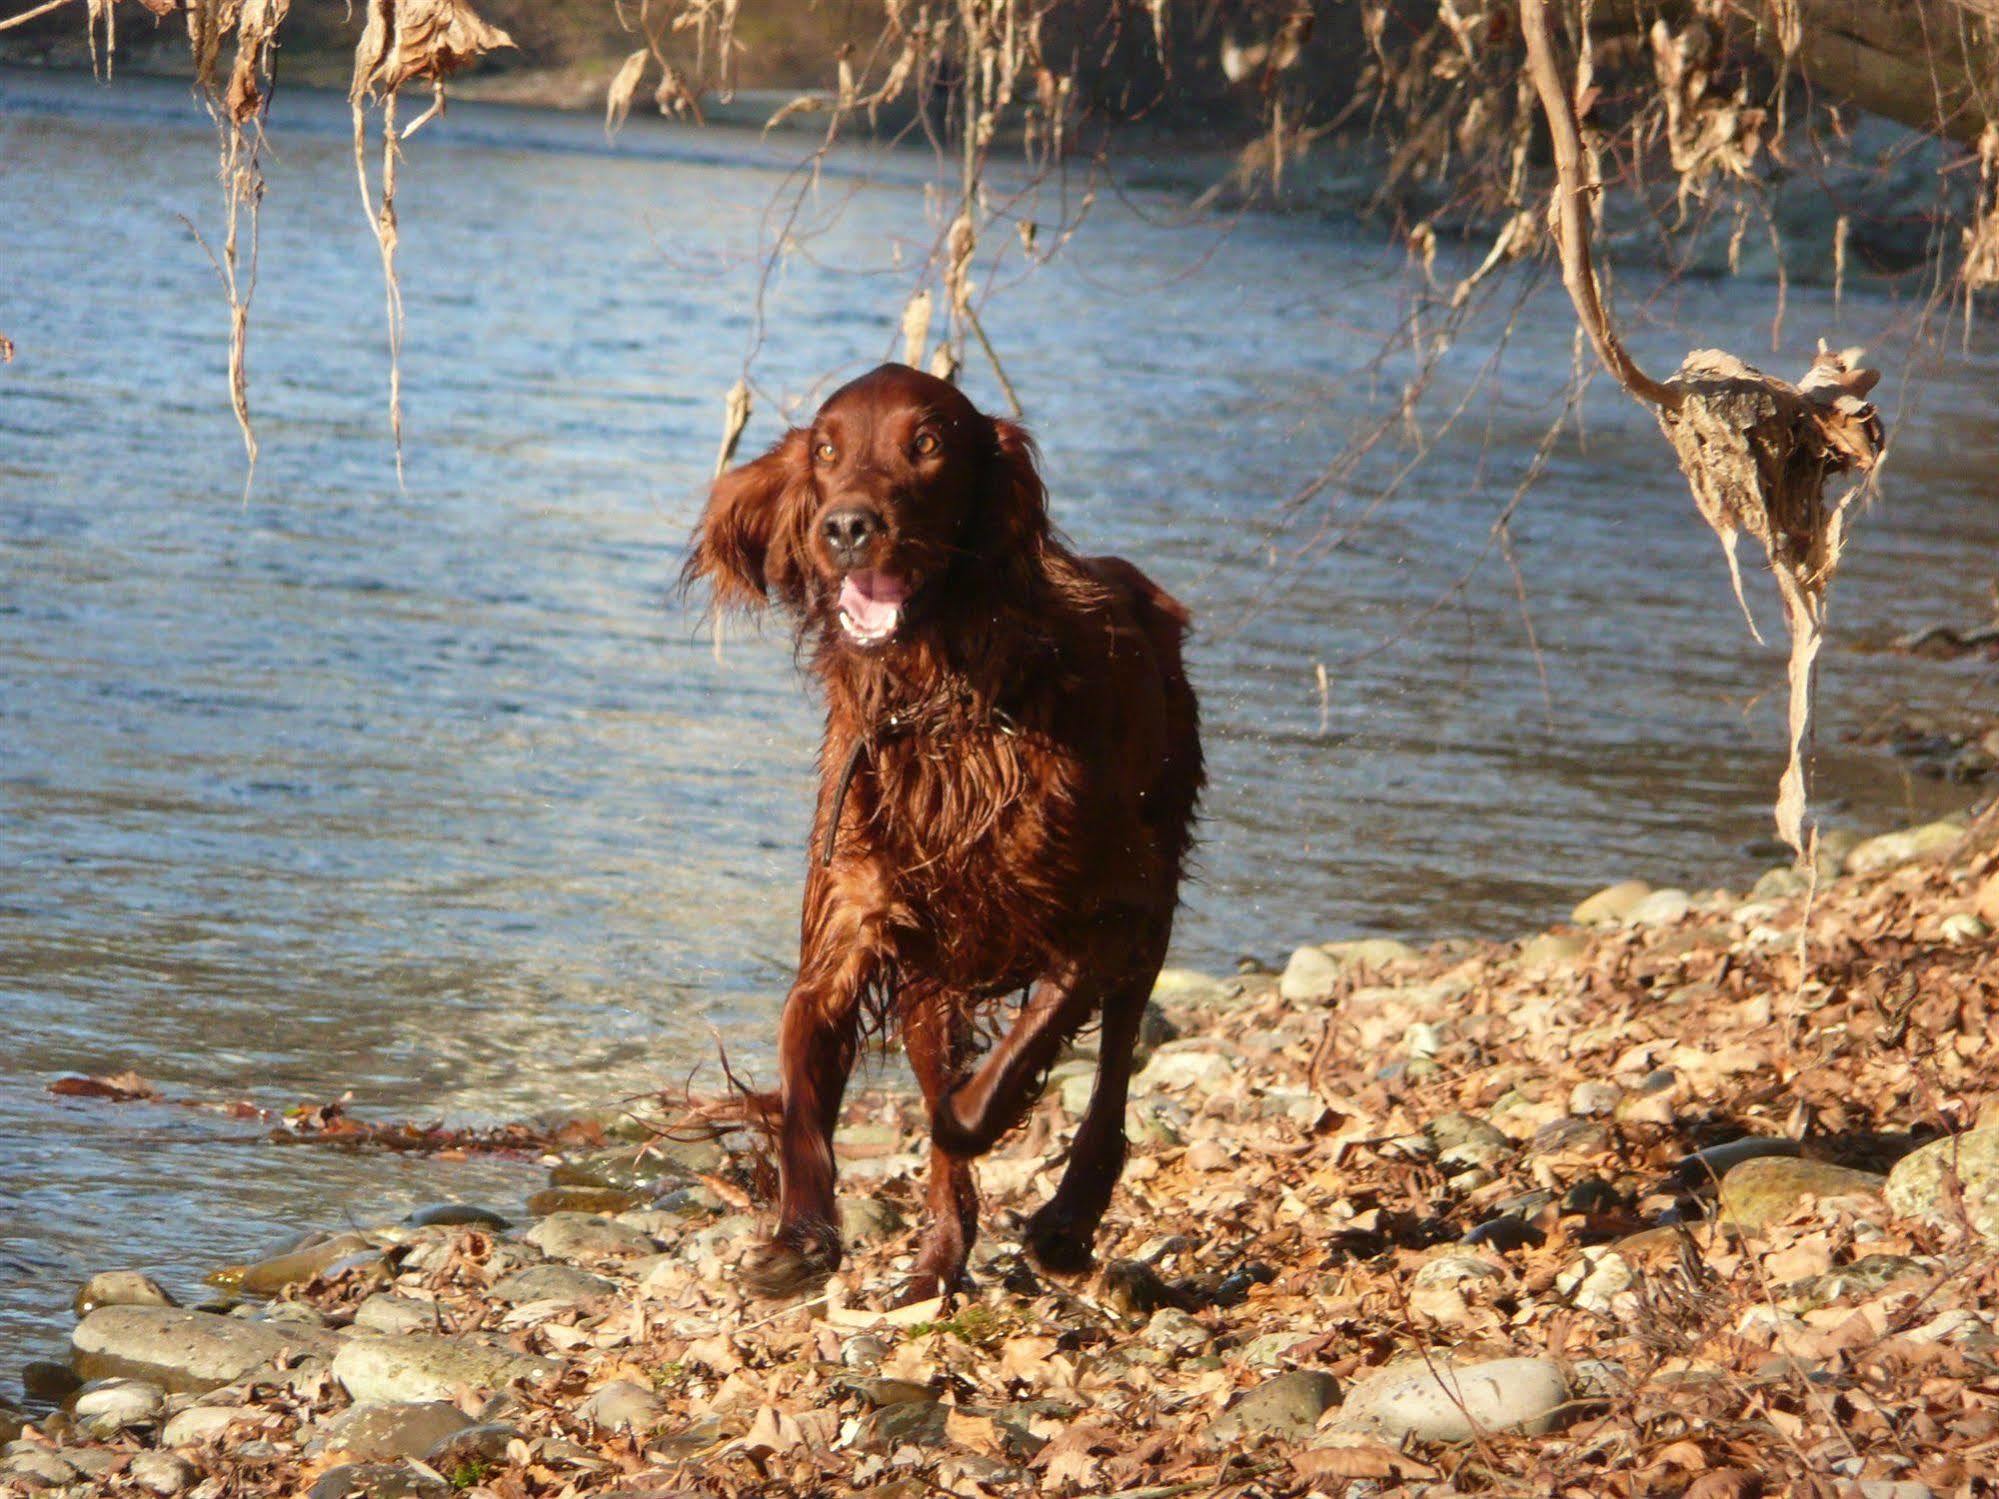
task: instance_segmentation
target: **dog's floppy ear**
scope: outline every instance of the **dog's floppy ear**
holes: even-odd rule
[[[1048,538],[1049,524],[1046,488],[1038,469],[1035,443],[1025,428],[1009,420],[993,418],[993,444],[980,539],[988,553],[1002,558],[1037,551]]]
[[[682,573],[683,588],[709,579],[717,608],[758,608],[772,601],[797,608],[804,604],[810,564],[805,544],[812,503],[808,431],[793,428],[763,456],[726,472],[714,482]]]

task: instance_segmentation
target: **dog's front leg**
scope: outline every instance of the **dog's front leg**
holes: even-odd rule
[[[847,1081],[856,1058],[862,1003],[887,970],[877,903],[856,898],[856,880],[831,877],[813,881],[808,893],[800,972],[783,1009],[778,1045],[779,1113],[777,1132],[779,1220],[776,1232],[746,1255],[741,1268],[744,1283],[755,1295],[776,1298],[800,1295],[815,1289],[840,1264],[841,1246],[836,1205],[833,1138]]]

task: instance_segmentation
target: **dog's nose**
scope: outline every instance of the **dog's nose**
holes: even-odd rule
[[[862,559],[872,541],[883,529],[881,518],[874,510],[858,507],[848,507],[829,512],[821,521],[822,531],[829,549],[837,560],[851,563]]]

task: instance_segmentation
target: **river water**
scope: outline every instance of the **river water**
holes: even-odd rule
[[[518,1206],[531,1166],[392,1161],[262,1145],[257,1127],[181,1107],[64,1102],[46,1091],[58,1074],[138,1069],[169,1095],[280,1106],[343,1096],[372,1116],[496,1120],[681,1080],[716,1049],[760,1063],[791,960],[816,721],[782,631],[730,637],[719,657],[671,587],[752,326],[760,227],[800,143],[636,123],[611,144],[594,120],[459,104],[410,143],[402,196],[409,468],[399,489],[386,433],[382,285],[352,181],[344,102],[292,92],[276,108],[250,369],[263,455],[250,493],[224,395],[224,302],[183,214],[217,237],[213,134],[179,85],[0,73],[0,318],[20,355],[0,376],[0,1362],[53,1348],[72,1284],[93,1269],[136,1264],[176,1277],[266,1248],[299,1228],[377,1219],[450,1194]],[[1348,934],[1507,934],[1545,922],[1610,878],[1743,883],[1758,871],[1778,762],[1781,657],[1746,634],[1717,554],[1645,416],[1600,388],[1519,513],[1514,538],[1547,693],[1509,573],[1493,559],[1458,589],[1553,412],[1574,326],[1557,293],[1526,306],[1497,384],[1467,398],[1492,340],[1474,336],[1444,366],[1419,419],[1432,456],[1384,501],[1380,489],[1407,449],[1387,444],[1299,525],[1272,533],[1282,502],[1383,409],[1410,366],[1369,364],[1404,307],[1405,265],[1372,228],[1273,218],[1176,226],[1170,200],[1109,193],[1052,265],[1009,277],[985,315],[1044,445],[1058,520],[1083,546],[1136,557],[1193,607],[1214,789],[1174,961],[1213,968]],[[1992,669],[1861,650],[1920,623],[1979,621],[1999,548],[1999,343],[1986,333],[1883,392],[1906,407],[1882,500],[1859,526],[1823,671],[1822,781],[1831,815],[1876,827],[1937,798],[1849,736],[1890,710],[1948,711],[1992,692]],[[936,232],[925,154],[837,153],[805,200],[803,236],[770,285],[758,380],[792,399],[891,351],[909,274]],[[1654,366],[1705,340],[1756,356],[1774,300],[1770,286],[1692,283],[1652,295],[1634,342]],[[1778,369],[1799,369],[1811,336],[1905,348],[1917,294],[1849,288],[1843,304],[1793,287]],[[1287,560],[1326,518],[1348,531],[1303,567]],[[747,440],[779,430],[766,398]]]

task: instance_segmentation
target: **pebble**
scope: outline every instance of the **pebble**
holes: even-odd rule
[[[1673,924],[1683,919],[1692,910],[1692,900],[1687,891],[1673,888],[1652,891],[1636,902],[1624,913],[1623,924],[1635,927]]]
[[[449,1401],[441,1399],[402,1403],[360,1401],[324,1428],[324,1451],[345,1453],[362,1461],[425,1457],[439,1442],[472,1424],[471,1419]]]
[[[874,1245],[904,1232],[907,1223],[902,1214],[893,1204],[878,1197],[849,1197],[841,1197],[838,1202],[839,1223],[842,1240],[852,1246]]]
[[[140,1271],[103,1271],[91,1277],[77,1293],[72,1303],[75,1315],[80,1318],[101,1307],[112,1306],[139,1306],[174,1307],[180,1304],[150,1277]]]
[[[662,1419],[667,1409],[666,1403],[651,1390],[631,1381],[620,1380],[609,1383],[595,1390],[578,1408],[578,1416],[605,1429],[632,1431],[643,1434]]]
[[[451,1399],[461,1387],[485,1391],[500,1389],[516,1378],[536,1381],[551,1377],[560,1367],[551,1360],[443,1337],[412,1335],[401,1337],[356,1338],[347,1342],[333,1359],[332,1374],[355,1401],[402,1402]]]
[[[452,1474],[459,1468],[473,1462],[497,1463],[504,1457],[509,1443],[519,1437],[520,1430],[509,1422],[489,1420],[466,1426],[444,1437],[423,1456],[426,1464],[446,1474]]]
[[[1588,1080],[1576,1084],[1571,1091],[1568,1103],[1569,1113],[1573,1116],[1588,1118],[1610,1116],[1623,1096],[1623,1089],[1615,1084],[1599,1080]]]
[[[1148,1345],[1175,1354],[1189,1354],[1201,1351],[1212,1343],[1214,1337],[1205,1325],[1189,1314],[1176,1308],[1166,1307],[1154,1312],[1141,1335]]]
[[[1404,941],[1386,938],[1362,938],[1322,944],[1320,950],[1343,968],[1381,969],[1417,960],[1422,955]]]
[[[656,1252],[661,1246],[647,1234],[592,1213],[561,1212],[543,1218],[523,1235],[524,1239],[552,1259],[570,1261],[623,1258]]]
[[[1209,1433],[1217,1443],[1231,1443],[1262,1434],[1294,1439],[1310,1436],[1316,1429],[1321,1416],[1338,1402],[1339,1386],[1333,1375],[1319,1371],[1303,1370],[1277,1375],[1244,1394],[1215,1422]]]
[[[9,1454],[0,1470],[0,1476],[38,1480],[34,1487],[67,1485],[80,1476],[80,1470],[61,1455],[47,1448],[20,1444],[21,1449]]]
[[[1589,950],[1591,940],[1583,934],[1563,932],[1549,932],[1536,935],[1522,944],[1517,959],[1522,969],[1531,972],[1539,972],[1571,966]]]
[[[29,1360],[23,1364],[20,1375],[23,1392],[29,1399],[55,1404],[65,1402],[81,1385],[83,1380],[68,1363],[51,1360]]]
[[[1240,1152],[1213,1138],[1204,1138],[1187,1149],[1184,1161],[1188,1169],[1203,1172],[1210,1172],[1228,1169],[1238,1159]]]
[[[1972,1227],[1988,1241],[1999,1242],[1999,1127],[1987,1127],[1933,1141],[1896,1162],[1886,1180],[1884,1194],[1890,1207],[1902,1216],[1943,1224],[1956,1223],[1958,1210],[1948,1184],[1954,1175],[1962,1198],[1962,1210]]]
[[[935,1399],[894,1403],[877,1409],[862,1420],[853,1445],[865,1452],[888,1454],[903,1446],[934,1447],[946,1442],[949,1411]]]
[[[93,1437],[109,1439],[126,1428],[148,1424],[161,1413],[165,1394],[159,1386],[142,1380],[113,1378],[88,1386],[77,1396],[72,1409],[79,1425]]]
[[[1569,1392],[1561,1366],[1544,1358],[1514,1357],[1460,1365],[1420,1358],[1398,1361],[1355,1385],[1335,1423],[1337,1429],[1375,1435],[1392,1445],[1408,1439],[1452,1443],[1472,1440],[1485,1433],[1516,1432],[1539,1434],[1551,1429]]]
[[[255,1418],[258,1413],[244,1407],[232,1405],[224,1406],[196,1405],[184,1409],[169,1417],[160,1431],[161,1448],[193,1447],[218,1438],[232,1426]]]
[[[404,1464],[375,1462],[338,1465],[325,1471],[307,1492],[307,1499],[443,1499],[452,1491],[448,1483],[428,1473]]]
[[[141,1488],[158,1495],[171,1496],[181,1493],[194,1478],[194,1470],[187,1462],[170,1452],[139,1452],[132,1458],[127,1470],[127,1477]]]
[[[1443,1167],[1461,1169],[1474,1166],[1490,1166],[1508,1156],[1513,1149],[1511,1140],[1495,1126],[1484,1120],[1465,1113],[1449,1113],[1432,1120],[1425,1128],[1425,1135],[1435,1150],[1438,1163]]]
[[[1558,1292],[1567,1296],[1578,1309],[1607,1316],[1616,1313],[1618,1297],[1630,1291],[1637,1279],[1628,1260],[1614,1249],[1603,1247],[1590,1247],[1582,1250],[1579,1259],[1558,1274],[1554,1283]]]
[[[1881,1176],[1828,1163],[1797,1158],[1772,1157],[1746,1160],[1730,1169],[1721,1181],[1719,1215],[1751,1233],[1783,1221],[1811,1199],[1859,1194],[1880,1195],[1885,1179]]]
[[[891,1352],[890,1345],[880,1337],[866,1333],[861,1333],[847,1339],[841,1346],[840,1357],[842,1364],[849,1369],[868,1370],[878,1368]]]
[[[713,1141],[681,1142],[662,1140],[642,1148],[618,1146],[563,1160],[550,1171],[551,1186],[582,1186],[657,1194],[689,1183],[701,1172],[714,1172],[726,1163],[721,1146]]]
[[[1586,898],[1574,908],[1570,918],[1578,925],[1608,925],[1623,921],[1630,911],[1653,892],[1650,884],[1641,880],[1627,880],[1607,887]]]
[[[1343,973],[1343,965],[1320,947],[1306,946],[1297,949],[1292,953],[1279,980],[1279,996],[1290,1003],[1306,1003],[1327,998],[1336,990]]]
[[[352,1325],[356,1329],[389,1334],[439,1331],[439,1311],[434,1303],[384,1292],[367,1297],[355,1310]]]
[[[1176,1090],[1198,1088],[1228,1079],[1232,1070],[1229,1060],[1217,1051],[1173,1043],[1173,1049],[1161,1049],[1133,1079],[1134,1090],[1143,1093],[1163,1088]]]
[[[1981,941],[1991,934],[1991,929],[1985,920],[1975,913],[1957,912],[1944,916],[1938,924],[1938,938],[1949,945],[1959,946]]]
[[[299,1326],[277,1326],[193,1310],[147,1307],[105,1307],[88,1314],[73,1330],[71,1340],[78,1372],[87,1377],[132,1377],[146,1379],[170,1391],[203,1392],[237,1381],[243,1375],[288,1353],[327,1358],[340,1346],[340,1339],[322,1330]]]
[[[1545,1241],[1545,1232],[1524,1218],[1512,1215],[1500,1215],[1483,1222],[1465,1233],[1459,1241],[1461,1246],[1488,1248],[1504,1253],[1539,1245]]]
[[[465,1226],[504,1231],[512,1226],[509,1220],[498,1213],[476,1205],[457,1203],[441,1203],[418,1208],[404,1218],[403,1225],[413,1228]]]

